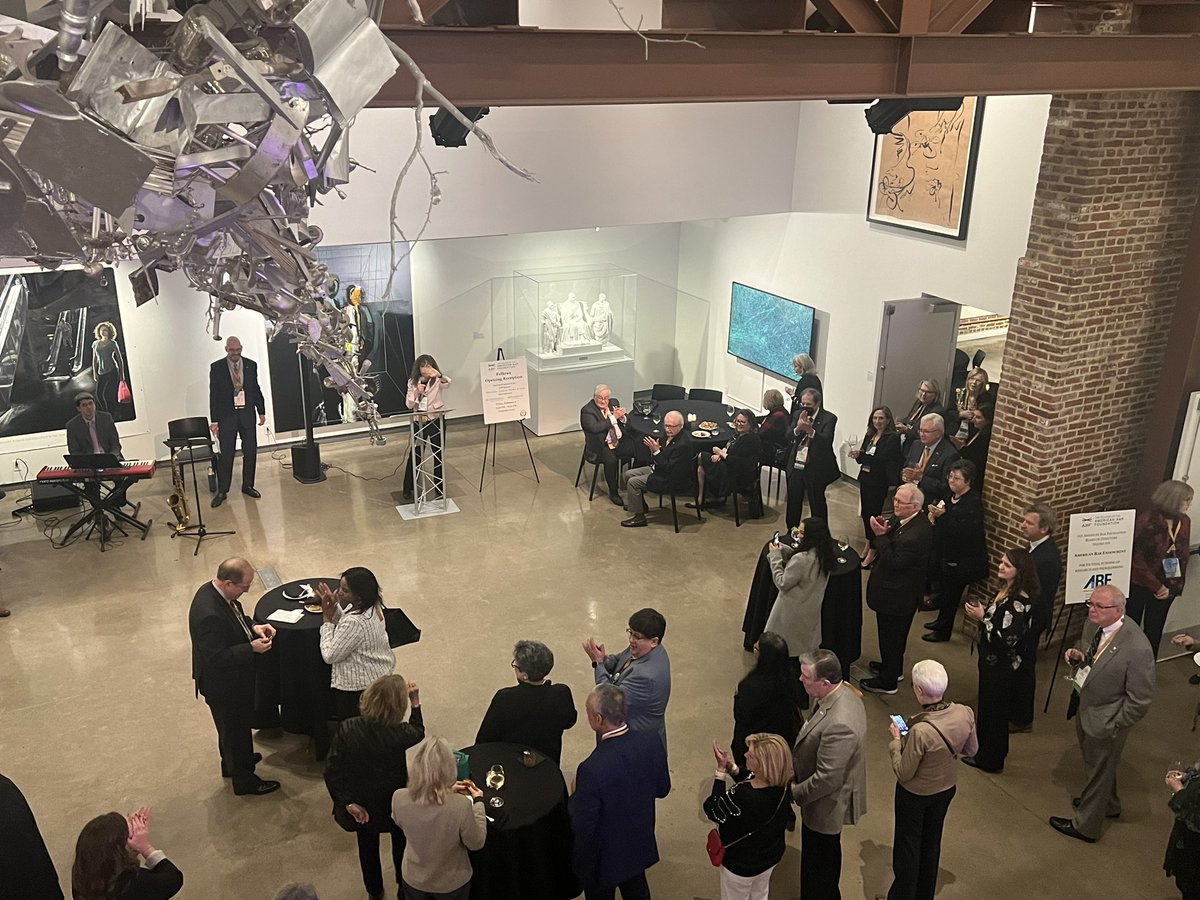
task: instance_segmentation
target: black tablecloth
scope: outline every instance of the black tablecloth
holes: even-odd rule
[[[470,758],[471,779],[484,791],[486,809],[490,819],[485,847],[470,854],[474,873],[470,893],[472,900],[566,900],[577,896],[581,891],[572,869],[572,842],[565,781],[557,764],[543,754],[533,751],[538,762],[532,769],[522,763],[522,751],[530,749],[521,745],[497,742],[480,744],[462,749]],[[498,792],[486,787],[487,771],[498,763],[505,770],[505,786]],[[498,793],[506,804],[497,810],[486,803]]]
[[[863,621],[862,600],[862,578],[859,558],[852,547],[839,552],[837,566],[831,575],[824,595],[822,607],[822,647],[833,651],[841,663],[843,674],[848,674],[852,663],[861,656],[861,634]],[[763,631],[778,593],[767,556],[771,542],[768,540],[760,554],[750,589],[742,627],[745,649],[750,650]]]
[[[274,692],[280,709],[282,728],[288,732],[309,735],[314,739],[316,759],[323,759],[327,754],[331,738],[329,722],[332,716],[331,667],[321,657],[319,645],[322,614],[306,613],[296,624],[271,621],[277,632],[272,652],[266,655],[274,658],[275,664],[259,677],[260,690]],[[308,584],[314,588],[322,581],[336,591],[339,584],[339,578],[309,578],[286,583],[269,591],[261,597],[255,607],[254,616],[256,622],[267,623],[269,615],[275,611],[301,609],[305,603],[318,603],[317,599],[297,600],[287,598],[300,596],[301,585]]]
[[[698,449],[710,448],[724,445],[732,438],[734,431],[730,424],[733,418],[726,408],[726,404],[712,401],[673,400],[669,401],[658,401],[655,416],[661,417],[671,410],[680,412],[685,418],[684,433],[688,434]],[[628,429],[638,440],[649,435],[663,441],[666,435],[660,423],[656,426],[650,417],[636,415],[631,412],[627,416]],[[716,432],[705,438],[694,436],[692,432],[700,429],[699,423],[704,421],[715,422],[718,426]],[[688,413],[696,415],[696,422],[687,422]]]

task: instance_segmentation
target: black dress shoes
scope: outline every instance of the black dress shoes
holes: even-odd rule
[[[252,764],[257,765],[263,758],[261,753],[255,752],[252,757]],[[221,773],[223,778],[228,778],[231,776],[222,764]]]
[[[644,514],[639,514],[620,522],[621,526],[626,527],[646,527],[648,523]]]
[[[962,762],[971,767],[990,774],[999,774],[1003,772],[1003,767],[997,768],[987,767],[979,763],[974,756],[963,756]]]
[[[242,487],[242,493],[252,498],[257,499],[261,498],[261,494],[258,490],[251,486],[251,487]]]
[[[623,499],[619,493],[611,493],[610,496],[610,501],[615,505],[624,507],[625,503]]]
[[[234,785],[234,793],[239,796],[252,795],[263,795],[271,793],[279,789],[280,782],[273,780],[265,780],[253,775],[252,780],[248,780],[243,783]]]
[[[930,633],[922,635],[922,640],[926,642],[936,643],[937,642],[946,642],[950,640],[950,635],[931,631]]]
[[[1097,839],[1085,835],[1078,831],[1074,826],[1071,819],[1060,817],[1049,817],[1049,823],[1054,829],[1067,836],[1089,843],[1095,843]]]
[[[222,492],[218,492],[213,498],[211,502],[211,507],[214,508],[220,507],[227,497],[226,493]]]
[[[938,629],[939,625],[937,619],[924,623],[922,627],[924,630],[935,631]]]
[[[1119,811],[1115,813],[1106,813],[1104,817],[1111,819],[1119,819],[1121,815]],[[1078,809],[1082,798],[1076,797],[1071,800],[1073,808]]]
[[[859,686],[862,690],[873,693],[892,695],[896,694],[898,689],[894,686],[888,687],[878,678],[866,679],[859,682]]]

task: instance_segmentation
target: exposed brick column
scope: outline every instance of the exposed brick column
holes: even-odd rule
[[[1200,96],[1180,93],[1121,93],[1056,96],[1052,100],[1026,255],[1018,266],[985,494],[990,513],[989,544],[993,560],[1019,537],[1016,527],[1024,504],[1037,498],[1049,502],[1064,521],[1057,542],[1065,547],[1067,516],[1078,512],[1135,505],[1134,487],[1146,429],[1156,427],[1148,415],[1178,291],[1181,270],[1200,189]],[[1103,25],[1113,21],[1113,6],[1089,7]]]

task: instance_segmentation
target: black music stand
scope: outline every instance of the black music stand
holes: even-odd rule
[[[181,527],[167,523],[173,530],[171,539],[180,536],[197,538],[197,543],[193,555],[197,557],[204,538],[210,536],[224,536],[237,534],[234,530],[211,531],[207,529],[203,521],[196,471],[196,450],[202,447],[210,452],[207,458],[211,458],[212,440],[209,431],[207,419],[203,417],[190,417],[182,420],[174,420],[168,424],[171,435],[164,443],[174,454],[178,449],[188,448],[188,463],[193,484],[196,523]]]

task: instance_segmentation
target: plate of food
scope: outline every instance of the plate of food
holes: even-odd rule
[[[705,430],[714,431],[719,428],[718,423],[710,421],[699,422],[699,428]]]
[[[304,609],[307,612],[311,613],[318,614],[322,612],[322,608],[320,604],[314,603],[308,603],[310,604],[305,604]]]
[[[692,430],[691,434],[693,437],[702,438],[706,438],[710,437],[709,431],[701,429]]]

